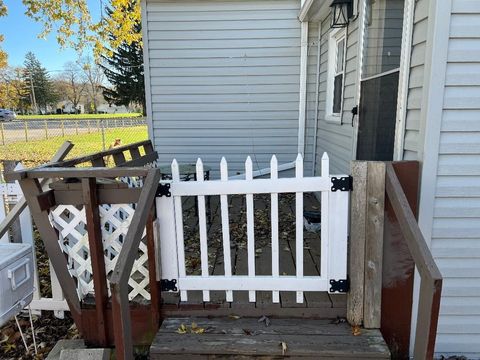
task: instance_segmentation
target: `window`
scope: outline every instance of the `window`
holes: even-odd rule
[[[326,119],[330,121],[341,122],[341,118],[343,98],[345,64],[346,42],[346,33],[345,29],[334,30],[330,35],[328,54],[329,52],[328,67],[327,89],[326,104]]]

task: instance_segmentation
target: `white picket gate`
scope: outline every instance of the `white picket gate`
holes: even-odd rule
[[[221,180],[205,180],[203,174],[203,165],[200,159],[196,163],[197,181],[180,181],[179,164],[174,160],[171,165],[172,180],[163,182],[169,184],[170,196],[158,197],[156,202],[160,234],[161,268],[163,281],[175,284],[176,290],[180,292],[180,301],[186,301],[189,290],[202,290],[204,301],[210,301],[210,291],[225,291],[227,301],[232,302],[234,291],[248,290],[250,302],[255,302],[255,291],[272,291],[272,302],[279,303],[279,291],[289,291],[296,292],[296,302],[303,303],[303,291],[345,291],[347,266],[347,248],[349,201],[349,191],[350,178],[345,175],[329,176],[329,156],[325,153],[321,160],[321,177],[303,177],[303,159],[299,154],[295,162],[295,177],[279,178],[277,160],[274,155],[271,160],[270,178],[253,178],[252,162],[249,156],[245,163],[245,179],[229,179],[227,162],[224,157],[220,164]],[[320,276],[304,276],[303,200],[303,194],[307,192],[321,192],[321,233]],[[296,275],[283,275],[279,273],[279,220],[278,193],[295,193]],[[248,275],[232,275],[230,247],[232,241],[229,226],[229,213],[227,195],[245,195],[246,199]],[[272,274],[259,276],[255,274],[254,194],[271,194],[271,234]],[[224,269],[224,275],[209,275],[208,260],[207,224],[205,196],[220,195]],[[201,275],[187,275],[186,271],[184,241],[184,223],[182,207],[182,197],[197,196],[199,228]]]

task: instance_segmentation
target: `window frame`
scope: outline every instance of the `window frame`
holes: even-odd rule
[[[345,83],[345,70],[347,50],[347,37],[346,28],[338,28],[331,31],[329,35],[328,46],[328,62],[327,81],[326,106],[325,117],[327,121],[333,122],[341,124],[342,119]],[[342,74],[342,80],[340,100],[340,111],[337,113],[333,113],[335,82],[335,77]],[[338,44],[344,39],[343,58],[342,68],[341,72],[337,72],[338,64]]]

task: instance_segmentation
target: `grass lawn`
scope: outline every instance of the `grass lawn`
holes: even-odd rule
[[[53,155],[63,142],[67,140],[73,142],[74,146],[67,158],[83,155],[104,150],[102,149],[102,135],[98,132],[89,134],[71,135],[64,137],[53,137],[47,140],[41,140],[25,142],[21,142],[0,146],[0,160],[18,160],[23,162],[25,166],[35,166],[50,160]],[[110,129],[105,132],[106,148],[113,142],[115,138],[120,138],[123,145],[148,139],[147,126],[138,126],[135,127]]]
[[[142,117],[142,113],[118,113],[116,114],[65,114],[43,115],[17,115],[17,120],[46,120],[50,119],[55,120],[63,119],[67,120],[72,119],[72,120],[79,119],[101,119],[122,118]]]

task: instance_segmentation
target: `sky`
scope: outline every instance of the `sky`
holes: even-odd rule
[[[0,31],[5,37],[2,47],[7,53],[9,57],[8,60],[10,66],[19,66],[23,65],[26,52],[32,51],[40,61],[45,68],[53,74],[59,70],[62,70],[65,63],[70,61],[74,61],[78,58],[78,54],[72,49],[61,49],[57,43],[55,38],[55,34],[51,33],[46,39],[40,39],[36,36],[41,32],[41,26],[24,14],[25,8],[21,0],[5,0],[8,10],[8,16],[0,18]],[[94,19],[99,17],[101,0],[88,0],[89,8]]]

